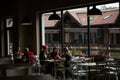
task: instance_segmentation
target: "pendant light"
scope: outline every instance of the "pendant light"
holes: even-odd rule
[[[24,25],[22,26],[27,25],[32,25],[32,22],[30,18],[26,17],[25,16],[21,22],[21,25]]]
[[[48,20],[60,20],[60,18],[58,14],[56,14],[55,10],[52,15],[49,16]]]
[[[93,7],[93,8],[88,11],[87,15],[90,16],[97,16],[102,15],[102,13],[99,9],[98,10],[94,4]]]

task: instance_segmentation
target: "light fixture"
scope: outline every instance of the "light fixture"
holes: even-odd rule
[[[21,25],[24,25],[22,26],[27,25],[32,25],[32,23],[30,19],[31,18],[26,17],[25,16],[21,22]]]
[[[48,20],[60,20],[60,18],[58,14],[56,14],[55,10],[52,15],[50,15]]]
[[[90,16],[97,16],[102,15],[102,13],[99,9],[98,10],[94,4],[93,7],[93,8],[88,11],[87,15]]]

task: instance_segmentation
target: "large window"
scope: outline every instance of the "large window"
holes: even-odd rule
[[[120,35],[120,25],[115,25],[119,23],[119,2],[114,2],[116,3],[100,4],[95,6],[102,11],[102,15],[98,17],[99,16],[91,16],[89,22],[90,20],[90,35],[89,33],[90,39],[89,39],[88,38],[88,25],[87,8],[86,6],[84,7],[72,9],[64,9],[63,12],[64,30],[63,28],[64,36],[64,43],[66,43],[67,41],[68,47],[72,46],[77,48],[78,49],[81,44],[86,50],[85,54],[87,52],[88,42],[90,40],[90,46],[91,48],[96,46],[97,44],[98,48],[98,49],[102,46],[103,49],[106,49],[109,44],[111,48],[112,49],[119,48],[118,45],[120,45],[119,37]],[[51,13],[47,12],[49,13],[44,13],[44,24],[43,22],[46,33],[49,34],[49,35],[46,40],[50,42],[47,42],[45,43],[54,44],[56,41],[60,43],[58,44],[62,44],[61,41],[61,19],[59,20],[48,20],[49,16],[53,13],[49,12]],[[56,12],[61,18],[61,12],[57,11]],[[59,34],[54,34],[52,33],[56,30],[58,30],[57,33]],[[51,30],[51,32],[49,33],[46,32]],[[92,7],[93,6],[90,6],[90,10]],[[116,31],[117,29],[117,33]]]
[[[54,33],[52,37],[53,42],[58,42],[59,40],[59,34],[58,33]]]

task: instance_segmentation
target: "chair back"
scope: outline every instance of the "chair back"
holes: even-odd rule
[[[65,65],[64,66],[65,60],[63,59],[55,59],[54,62],[54,75],[56,78],[57,74],[57,73],[61,73],[63,78],[64,78],[64,80],[65,80]]]

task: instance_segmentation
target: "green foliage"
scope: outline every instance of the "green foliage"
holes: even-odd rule
[[[112,57],[113,56],[120,56],[120,51],[110,51]]]
[[[80,51],[75,49],[72,50],[72,55],[79,55]]]
[[[114,49],[110,50],[111,57],[112,56],[120,56],[120,50],[115,50]],[[80,50],[78,49],[73,48],[71,51],[72,55],[80,55]],[[104,53],[105,49],[101,48],[97,49],[99,50],[99,53]],[[86,53],[86,50],[88,49],[83,49],[83,53],[87,54]]]

